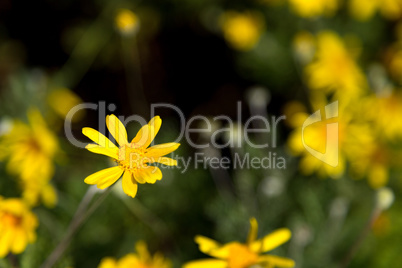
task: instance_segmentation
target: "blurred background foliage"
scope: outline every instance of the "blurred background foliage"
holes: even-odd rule
[[[234,240],[245,241],[250,217],[256,216],[260,226],[259,237],[278,228],[287,227],[293,232],[292,240],[273,253],[294,259],[297,267],[399,267],[402,244],[401,160],[402,102],[399,89],[402,82],[402,2],[398,0],[380,1],[312,1],[290,0],[217,1],[183,0],[115,1],[93,0],[34,1],[2,0],[0,7],[0,196],[22,198],[31,180],[34,185],[51,185],[51,189],[35,189],[41,197],[32,207],[40,222],[35,243],[29,245],[22,254],[0,259],[0,267],[39,267],[62,238],[88,186],[83,181],[85,177],[112,164],[104,158],[75,147],[67,141],[63,129],[64,117],[71,107],[82,102],[115,104],[114,114],[127,116],[137,114],[149,119],[151,104],[161,102],[175,104],[187,118],[197,114],[212,116],[223,114],[237,120],[236,101],[242,101],[243,124],[250,115],[288,115],[285,123],[278,125],[278,148],[256,149],[246,145],[242,148],[204,151],[206,154],[233,157],[234,153],[262,157],[273,151],[286,158],[286,169],[195,169],[193,164],[184,174],[177,168],[163,169],[163,180],[153,185],[142,185],[135,200],[125,196],[118,185],[72,239],[71,245],[54,267],[96,267],[105,256],[119,258],[132,251],[137,240],[145,240],[152,252],[161,251],[177,268],[187,261],[205,257],[192,240],[198,233],[225,243]],[[333,100],[340,100],[341,116],[352,122],[355,136],[347,132],[348,141],[340,144],[345,158],[342,170],[308,168],[312,164],[291,140],[300,126],[292,116],[311,113]],[[58,144],[51,161],[54,169],[45,180],[34,176],[24,180],[21,172],[8,168],[7,152],[14,149],[5,140],[17,120],[27,125],[30,109],[38,109]],[[179,121],[174,111],[162,108],[158,113],[163,120],[162,129],[156,139],[157,143],[169,142],[179,135]],[[81,133],[82,127],[104,128],[104,121],[98,121],[98,111],[89,110],[73,118],[73,135],[83,142],[88,142]],[[391,208],[380,207],[377,191],[387,185],[396,197]],[[176,155],[186,158],[200,152],[183,141]],[[319,82],[311,80],[320,72],[326,72],[323,76],[325,86],[314,88]],[[129,138],[134,136],[140,125],[128,126]],[[333,38],[328,42],[322,40],[322,33],[329,33]],[[384,158],[374,147],[391,152]],[[269,140],[266,136],[255,134],[254,140]],[[129,15],[118,17],[122,9],[129,10]],[[309,65],[327,60],[315,69]]]

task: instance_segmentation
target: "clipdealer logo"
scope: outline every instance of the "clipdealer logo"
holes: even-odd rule
[[[187,155],[183,157],[177,156],[172,156],[177,162],[177,167],[186,171],[190,164],[193,164],[195,169],[199,168],[206,169],[237,169],[286,169],[286,157],[277,149],[277,129],[280,122],[286,119],[286,115],[276,116],[271,116],[258,114],[254,114],[246,119],[242,119],[242,104],[239,100],[237,104],[237,109],[236,118],[232,118],[226,115],[219,115],[212,117],[201,115],[194,115],[190,118],[186,118],[183,112],[177,107],[168,103],[164,103],[152,104],[150,112],[152,118],[156,113],[156,109],[169,109],[178,115],[179,130],[176,134],[176,138],[173,142],[183,142],[182,140],[197,152],[194,156]],[[71,110],[67,116],[64,124],[65,134],[70,143],[80,148],[85,148],[87,143],[79,140],[73,134],[71,124],[74,114],[83,109],[94,110],[98,115],[99,132],[104,133],[109,139],[114,140],[110,133],[105,130],[105,119],[107,114],[115,111],[116,107],[113,103],[108,105],[103,101],[97,103],[85,103],[78,105]],[[132,123],[136,123],[143,126],[147,124],[147,120],[136,114],[128,116],[119,116],[118,118],[124,126]],[[129,163],[138,165],[138,156],[134,153],[129,155],[125,158]],[[255,155],[248,153],[245,148],[259,149],[264,150],[263,154]],[[230,149],[232,154],[231,157],[221,155],[221,149]],[[124,148],[119,150],[125,155]],[[145,163],[152,163],[151,159]]]
[[[321,114],[321,110],[318,110],[308,117],[303,124],[302,129],[302,142],[305,149],[312,155],[321,161],[333,167],[337,167],[339,164],[339,122],[326,123],[326,141],[325,152],[320,152],[312,148],[306,144],[305,137],[305,129],[312,124],[321,122],[334,118],[338,118],[339,111],[339,107],[338,100],[325,106],[325,113],[323,117]]]

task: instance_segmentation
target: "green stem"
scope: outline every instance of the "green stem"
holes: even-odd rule
[[[114,31],[113,27],[111,27],[108,18],[115,8],[115,2],[113,0],[103,8],[103,10],[93,23],[89,26],[73,49],[68,60],[61,69],[54,77],[54,84],[58,86],[64,86],[70,88],[75,87],[85,75],[102,50],[112,38]]]
[[[49,256],[41,266],[41,268],[49,268],[53,267],[64,253],[70,244],[73,237],[85,221],[86,221],[105,199],[110,192],[111,186],[105,191],[99,197],[88,209],[88,207],[96,192],[96,189],[93,187],[89,187],[86,193],[82,199],[78,207],[76,212],[73,217],[67,230],[66,234],[63,238],[58,244]]]
[[[366,224],[364,229],[362,230],[354,244],[352,246],[343,260],[340,266],[341,268],[345,268],[348,267],[353,258],[358,251],[359,249],[370,232],[373,225],[381,213],[381,209],[377,207],[375,207],[369,219]]]

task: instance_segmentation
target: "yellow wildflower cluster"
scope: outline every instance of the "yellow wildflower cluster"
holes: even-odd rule
[[[352,99],[360,95],[367,87],[367,83],[363,73],[355,62],[355,56],[352,52],[348,50],[343,40],[333,32],[326,31],[318,34],[316,40],[316,50],[314,58],[312,62],[306,66],[305,71],[309,88],[316,90],[322,90],[329,93],[334,92],[339,100],[343,100],[346,98]]]
[[[51,183],[55,170],[55,159],[62,154],[57,137],[53,130],[47,125],[52,124],[53,128],[60,120],[53,116],[55,113],[59,117],[64,118],[70,109],[81,102],[81,99],[68,89],[64,88],[51,91],[47,99],[49,107],[53,110],[53,114],[50,112],[46,121],[40,112],[37,108],[30,108],[27,113],[28,124],[22,121],[17,119],[10,121],[10,127],[0,135],[0,161],[5,162],[6,171],[16,177],[18,184],[22,190],[22,198],[14,198],[4,199],[0,196],[0,258],[5,257],[8,253],[18,254],[24,251],[28,243],[33,243],[36,239],[36,235],[35,231],[38,225],[38,218],[29,210],[33,207],[42,204],[48,207],[55,207],[57,200],[57,194],[55,189]],[[74,118],[78,121],[79,117]]]
[[[164,256],[159,253],[157,253],[152,256],[149,252],[146,244],[142,241],[138,241],[135,247],[137,253],[131,253],[126,255],[119,260],[109,257],[104,258],[99,265],[98,268],[130,268],[134,267],[143,268],[171,268],[172,266],[170,261],[164,258]]]
[[[47,126],[45,121],[39,111],[35,109],[31,109],[28,113],[28,117],[29,125],[17,120],[13,122],[11,130],[0,138],[0,145],[1,151],[0,156],[0,160],[8,159],[7,168],[8,172],[17,176],[22,187],[24,199],[31,205],[37,205],[40,200],[46,205],[50,207],[55,205],[57,198],[56,192],[50,182],[54,172],[54,159],[56,155],[60,150],[56,136]]]
[[[369,184],[374,188],[379,188],[387,184],[389,175],[389,170],[393,163],[393,153],[388,143],[402,138],[402,121],[399,116],[402,112],[402,97],[398,90],[387,87],[378,89],[376,94],[370,90],[366,77],[355,61],[355,53],[351,53],[346,47],[344,42],[334,32],[323,32],[318,34],[314,41],[298,36],[295,42],[296,56],[312,59],[310,63],[300,62],[305,63],[304,67],[307,85],[311,90],[310,95],[310,103],[312,107],[310,111],[299,103],[290,103],[285,108],[290,124],[294,129],[289,138],[288,143],[291,152],[295,155],[301,156],[300,169],[306,174],[317,173],[323,177],[329,176],[337,179],[344,174],[348,161],[351,173],[355,178],[367,177]],[[339,101],[337,116],[329,118],[322,118],[313,124],[307,126],[303,125],[310,116],[310,112],[318,111],[322,116],[329,112],[323,109],[335,101]],[[311,49],[300,49],[300,42],[307,40],[315,52],[314,57],[306,57],[311,53]],[[319,158],[306,150],[306,145],[319,153],[324,157]],[[328,148],[338,148],[328,154]],[[335,123],[336,129],[331,128]],[[332,162],[337,165],[328,165]],[[358,105],[355,100],[359,100]]]

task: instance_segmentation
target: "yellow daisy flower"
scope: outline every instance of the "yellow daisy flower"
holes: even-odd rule
[[[121,9],[117,14],[115,19],[115,23],[117,27],[121,34],[129,36],[134,34],[138,32],[140,23],[139,19],[137,15],[131,11],[127,9]]]
[[[360,95],[363,89],[367,89],[367,82],[363,73],[355,62],[353,54],[349,51],[347,49],[342,39],[333,32],[322,32],[317,37],[317,48],[314,60],[304,69],[307,76],[308,86],[314,90],[321,90],[330,93],[335,92],[340,100],[351,99]]]
[[[243,51],[252,50],[258,42],[261,36],[264,29],[264,22],[263,18],[261,14],[256,12],[246,12],[242,13],[234,11],[227,11],[222,15],[221,25],[224,37],[229,44],[235,49]]]
[[[258,231],[258,224],[255,218],[251,218],[250,221],[251,227],[246,244],[239,243],[237,241],[222,245],[215,241],[206,237],[198,236],[194,239],[199,246],[200,251],[208,255],[217,258],[215,259],[206,259],[190,262],[184,265],[183,268],[244,268],[255,267],[252,265],[258,265],[261,267],[271,268],[280,267],[294,267],[295,265],[294,261],[290,259],[271,255],[263,255],[261,254],[272,250],[276,248],[289,240],[291,236],[291,231],[285,228],[279,229],[259,240],[256,240]]]
[[[1,152],[0,157],[0,161],[9,159],[6,167],[9,173],[19,176],[21,185],[23,189],[23,197],[32,205],[36,205],[41,198],[43,201],[45,196],[49,197],[49,192],[52,191],[53,198],[46,198],[45,204],[51,206],[56,203],[56,197],[54,189],[49,183],[54,173],[54,159],[57,153],[61,152],[56,135],[48,128],[45,121],[40,113],[37,109],[32,109],[28,111],[29,125],[19,121],[14,121],[11,130],[6,134],[0,138],[0,146]]]
[[[334,14],[337,10],[339,7],[339,0],[289,0],[289,2],[291,6],[295,13],[302,17],[314,17],[323,15],[326,16],[330,16]]]
[[[342,149],[350,119],[349,115],[341,110],[338,117],[327,118],[327,113],[324,108],[329,104],[323,94],[315,94],[311,96],[311,104],[314,111],[321,110],[322,120],[308,125],[303,130],[303,125],[311,115],[302,103],[290,103],[285,108],[285,114],[287,114],[289,119],[288,122],[294,129],[290,134],[287,143],[291,154],[301,157],[300,162],[300,169],[303,174],[308,175],[316,173],[322,177],[326,177],[339,178],[344,172],[346,161],[345,156],[343,151],[338,149]],[[318,157],[307,150],[306,146],[321,154]],[[328,126],[334,125],[335,123],[339,131],[334,133],[334,129]],[[338,163],[335,167],[327,163]]]
[[[331,119],[319,122],[305,128],[303,133],[301,125],[307,118],[308,114],[299,114],[298,117],[300,126],[295,129],[289,136],[288,145],[293,155],[301,157],[300,162],[300,170],[305,175],[310,175],[316,172],[321,177],[329,176],[333,178],[339,178],[344,173],[346,160],[342,151],[331,151],[331,153],[324,155],[327,147],[334,148],[338,143],[342,144],[344,136],[345,126],[344,122],[339,122],[338,119]],[[329,133],[327,136],[327,126],[331,124],[338,124],[339,129],[339,133],[337,137],[335,133]],[[323,154],[318,158],[310,153],[306,148],[305,145],[310,147],[315,151]],[[336,163],[338,160],[338,165],[334,167],[326,163]],[[305,146],[303,143],[304,139]]]
[[[135,197],[138,189],[138,183],[154,183],[158,180],[162,180],[162,172],[158,167],[149,165],[157,162],[166,165],[173,166],[177,165],[177,161],[164,156],[176,150],[181,145],[178,143],[169,143],[157,145],[148,148],[160,129],[162,122],[159,116],[154,117],[148,124],[143,126],[130,143],[128,142],[126,129],[122,123],[114,114],[106,116],[106,123],[109,131],[120,146],[118,147],[102,134],[91,128],[84,128],[81,132],[97,144],[88,144],[85,148],[94,153],[102,154],[113,158],[118,165],[113,167],[102,170],[89,176],[85,179],[85,183],[90,184],[96,184],[98,188],[104,189],[110,186],[118,180],[123,174],[122,186],[125,193],[131,197]]]
[[[36,235],[35,230],[38,225],[37,217],[33,214],[22,200],[15,198],[4,199],[4,198],[0,196],[0,258],[5,257],[10,252],[14,254],[19,254],[24,251],[28,243],[33,243],[36,239]]]
[[[135,267],[140,268],[171,268],[172,266],[170,261],[164,258],[164,256],[158,253],[153,256],[151,256],[148,250],[146,245],[144,241],[139,241],[136,245],[136,254],[130,253],[118,260],[109,257],[102,259],[101,263],[99,264],[98,268],[131,268]]]

